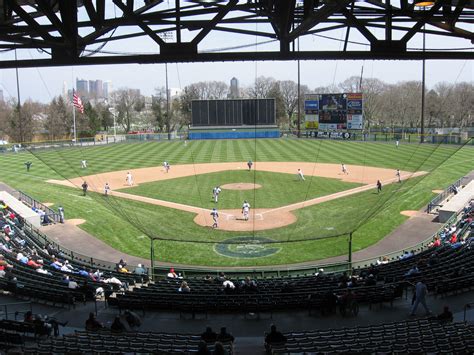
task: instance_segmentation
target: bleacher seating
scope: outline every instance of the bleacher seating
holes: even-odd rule
[[[154,332],[130,332],[117,334],[107,331],[93,332],[81,331],[77,331],[73,334],[65,335],[62,337],[49,339],[45,341],[40,342],[37,347],[24,349],[26,354],[42,354],[46,352],[55,354],[76,353],[96,353],[119,354],[123,353],[148,354],[193,354],[197,353],[199,344],[201,341],[201,335],[160,333]],[[233,347],[231,341],[223,344],[229,355],[233,354]],[[215,344],[208,344],[208,349],[212,352],[214,348]]]
[[[328,353],[362,353],[366,354],[381,353],[428,353],[437,354],[441,353],[460,354],[474,353],[474,326],[466,323],[441,323],[436,320],[423,319],[407,321],[339,329],[331,329],[297,332],[283,334],[287,340],[284,344],[276,344],[270,345],[270,353],[275,354],[305,354]]]

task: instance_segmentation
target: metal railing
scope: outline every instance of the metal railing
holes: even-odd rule
[[[4,319],[8,320],[9,319],[9,315],[14,315],[14,320],[17,320],[17,316],[20,314],[24,314],[29,311],[33,312],[32,311],[32,303],[30,302],[16,302],[14,303],[0,304],[0,319]],[[17,306],[22,306],[25,305],[25,309],[22,308],[18,309]],[[11,306],[15,308],[15,310],[11,310]],[[9,308],[10,306],[10,310],[9,312]]]
[[[18,191],[19,196],[19,200],[26,204],[32,208],[38,209],[42,209],[48,217],[50,219],[56,223],[60,223],[60,216],[58,212],[57,212],[40,202],[23,192],[22,191]]]
[[[441,203],[447,199],[449,197],[454,194],[453,188],[459,188],[459,187],[468,183],[473,179],[471,177],[470,179],[466,176],[464,176],[459,179],[448,187],[445,190],[430,201],[427,207],[427,213],[431,213],[435,208],[441,206]]]

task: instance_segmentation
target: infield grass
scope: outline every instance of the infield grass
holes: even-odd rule
[[[440,146],[411,144],[403,145],[398,149],[392,144],[376,143],[278,139],[261,140],[190,141],[185,148],[182,142],[151,142],[53,150],[0,155],[2,167],[1,180],[16,189],[21,190],[41,201],[64,206],[67,218],[84,218],[86,222],[81,228],[123,252],[148,258],[149,242],[145,234],[175,241],[157,241],[156,258],[160,260],[187,264],[239,266],[286,264],[320,259],[347,253],[347,236],[278,244],[282,251],[271,256],[253,259],[246,259],[223,257],[214,252],[214,242],[248,234],[215,230],[198,226],[193,222],[194,214],[168,208],[115,198],[105,199],[96,193],[83,198],[79,190],[45,183],[46,179],[63,179],[104,172],[161,165],[166,159],[171,165],[209,162],[244,161],[251,159],[255,161],[300,161],[374,166],[411,171],[430,171],[429,175],[386,187],[380,196],[369,191],[295,211],[299,219],[295,224],[282,228],[253,234],[282,242],[306,239],[314,239],[341,234],[354,230],[354,250],[362,249],[378,241],[407,219],[399,211],[420,209],[434,196],[432,189],[442,189],[474,168],[474,151],[472,147]],[[200,183],[185,188],[200,191],[209,201],[212,182],[205,186]],[[164,191],[178,188],[177,179],[168,181]],[[79,168],[81,159],[87,159],[89,167],[85,172]],[[29,160],[34,163],[28,174],[23,163]],[[284,195],[288,185],[280,185]],[[242,203],[240,195],[234,198]],[[178,240],[194,242],[182,243]]]

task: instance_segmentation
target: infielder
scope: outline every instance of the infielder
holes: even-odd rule
[[[242,206],[242,210],[243,216],[245,221],[248,221],[249,218],[250,204],[246,201],[245,200]]]
[[[401,176],[400,171],[398,168],[396,171],[396,175],[398,178],[398,183],[401,183]]]
[[[382,184],[380,180],[377,180],[377,185],[376,183],[377,187],[377,193],[380,193],[382,190]]]
[[[349,174],[346,167],[344,163],[341,164],[342,173],[345,174]]]
[[[108,196],[110,192],[110,187],[108,183],[106,181],[104,188],[104,193],[105,197],[109,197]]]
[[[247,163],[248,169],[250,171],[253,165],[252,159],[251,161],[250,159]]]
[[[132,186],[133,184],[133,178],[131,173],[129,171],[126,176],[126,184],[127,182],[128,186]]]
[[[168,174],[170,167],[169,163],[165,161],[163,164],[163,166],[165,170],[166,174],[167,172]]]
[[[304,175],[301,169],[298,169],[297,174],[298,179],[303,180],[301,181],[305,181]]]
[[[81,168],[87,168],[87,161],[85,160],[81,160]]]
[[[219,202],[218,201],[218,198],[221,191],[222,191],[220,187],[218,186],[216,186],[213,190],[213,198],[215,203]]]
[[[219,215],[216,208],[213,208],[213,209],[210,214],[211,214],[212,217],[214,222],[212,226],[212,228],[218,228],[218,219]]]

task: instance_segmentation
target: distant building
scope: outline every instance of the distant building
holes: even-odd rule
[[[240,97],[239,86],[239,82],[237,78],[233,77],[230,81],[230,89],[229,98],[238,98]]]
[[[89,84],[87,80],[81,79],[76,79],[76,90],[79,96],[88,96],[89,92]]]
[[[110,81],[104,81],[102,87],[103,85],[102,90],[103,96],[106,100],[110,99],[111,94],[113,90],[112,87],[112,82]]]

